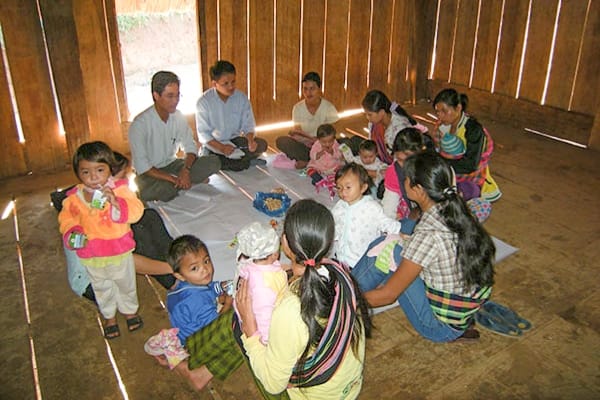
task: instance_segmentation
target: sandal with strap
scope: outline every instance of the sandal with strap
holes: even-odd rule
[[[127,326],[129,332],[132,332],[142,328],[144,324],[142,318],[138,315],[133,316],[133,317],[126,319]]]
[[[104,327],[103,330],[104,337],[108,340],[114,339],[120,336],[120,330],[118,324],[113,324],[115,325],[109,325]]]

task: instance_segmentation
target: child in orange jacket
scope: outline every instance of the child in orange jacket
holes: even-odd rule
[[[80,145],[73,157],[73,169],[81,183],[69,190],[58,218],[60,231],[67,248],[74,249],[88,272],[100,311],[105,319],[104,334],[107,339],[112,339],[121,335],[116,320],[117,309],[126,317],[128,330],[133,331],[143,327],[143,321],[137,313],[139,306],[137,296],[135,270],[132,253],[136,246],[130,226],[141,218],[144,208],[143,204],[129,188],[127,180],[115,180],[112,176],[112,170],[116,164],[114,155],[109,146],[102,142],[91,142]]]

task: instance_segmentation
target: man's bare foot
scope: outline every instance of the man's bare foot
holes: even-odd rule
[[[305,161],[296,160],[295,164],[295,168],[298,169],[302,169],[306,167],[308,163],[309,162]]]
[[[195,390],[200,391],[212,380],[213,376],[208,369],[204,365],[198,368],[193,370],[189,370],[187,361],[183,361],[178,364],[174,369],[176,371],[188,381],[188,382]]]

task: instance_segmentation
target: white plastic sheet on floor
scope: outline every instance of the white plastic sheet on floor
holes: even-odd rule
[[[148,205],[157,209],[160,213],[170,234],[175,237],[185,234],[194,234],[206,243],[215,267],[215,280],[225,280],[234,278],[236,265],[235,258],[235,247],[230,244],[240,228],[254,221],[268,222],[273,219],[277,220],[282,230],[283,217],[273,218],[253,208],[252,201],[257,192],[269,192],[275,188],[283,188],[293,202],[305,198],[312,198],[331,208],[339,198],[332,199],[326,190],[317,191],[308,177],[300,175],[298,171],[274,168],[271,164],[274,156],[269,156],[267,166],[251,166],[248,170],[237,172],[223,171],[210,177],[210,184],[200,184],[187,191],[183,191],[171,202],[152,202]],[[496,262],[500,261],[519,250],[496,238],[493,238],[496,248]],[[376,309],[377,313],[395,305]]]

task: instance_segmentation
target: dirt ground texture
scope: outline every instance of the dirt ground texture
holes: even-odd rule
[[[596,153],[523,132],[523,128],[482,119],[497,143],[490,167],[503,193],[485,226],[490,233],[521,250],[497,265],[493,299],[510,306],[534,323],[533,329],[517,339],[500,336],[481,330],[481,340],[473,344],[435,344],[418,337],[398,307],[375,316],[376,331],[368,342],[362,399],[600,399],[600,302],[598,270],[600,255],[600,176],[600,158]],[[3,325],[0,335],[0,399],[36,398],[31,351],[33,345],[41,395],[46,399],[123,399],[102,337],[94,305],[73,295],[68,285],[55,211],[49,204],[49,191],[73,182],[72,172],[66,171],[60,174],[21,177],[0,182],[0,207],[4,206],[13,195],[17,198],[18,226],[31,323],[27,322],[12,218],[0,222],[0,285],[3,295],[0,301]],[[138,276],[138,291],[145,328],[132,334],[122,331],[122,337],[108,343],[130,399],[254,399],[259,398],[246,365],[242,366],[226,382],[214,382],[210,389],[195,394],[177,374],[158,366],[142,349],[146,338],[168,325],[168,317],[157,298],[165,299],[165,292],[161,287],[154,290],[144,276]],[[355,129],[366,124],[361,115],[340,123]],[[430,106],[407,107],[409,112],[424,114]],[[271,145],[280,131],[265,134]]]

